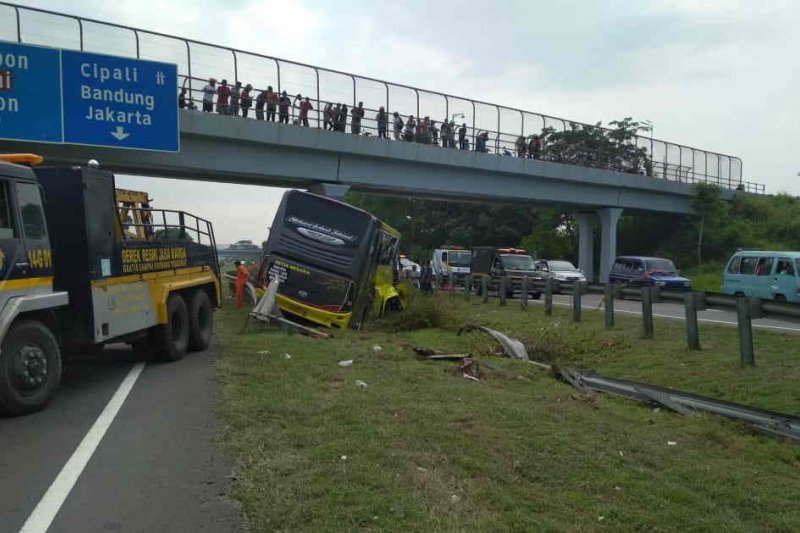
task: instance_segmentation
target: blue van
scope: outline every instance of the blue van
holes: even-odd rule
[[[609,283],[620,283],[644,285],[656,285],[664,288],[678,290],[691,290],[691,280],[680,276],[677,269],[671,260],[662,258],[637,256],[621,256],[616,258],[609,276]]]
[[[726,294],[751,296],[783,302],[789,302],[800,303],[800,279],[798,275],[800,268],[800,252],[741,250],[733,255],[728,262],[723,274],[722,293]]]

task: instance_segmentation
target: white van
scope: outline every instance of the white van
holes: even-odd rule
[[[800,252],[744,250],[740,250],[733,255],[728,262],[723,274],[722,293],[726,294],[751,296],[783,302],[800,303],[800,279],[797,274],[800,270]]]

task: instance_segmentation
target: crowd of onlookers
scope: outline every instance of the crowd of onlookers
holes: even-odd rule
[[[299,94],[291,98],[285,90],[279,93],[270,86],[260,91],[254,90],[251,84],[243,85],[238,81],[231,85],[224,79],[219,82],[212,77],[202,89],[202,112],[247,117],[254,108],[254,119],[309,127],[309,112],[315,109],[310,99]],[[396,110],[390,115],[382,105],[374,116],[378,138],[389,139],[389,127],[395,140],[435,145],[453,149],[470,150],[471,138],[474,142],[473,150],[488,153],[489,131],[479,131],[469,136],[466,122],[458,126],[453,119],[437,122],[427,117],[416,117],[410,115],[404,119]],[[320,111],[323,130],[345,132],[349,121],[351,133],[360,135],[366,111],[361,101],[350,110],[346,104],[327,102]],[[527,137],[520,136],[515,143],[515,156],[540,159],[541,143],[538,134]],[[194,99],[184,86],[179,94],[178,102],[180,109],[197,109]],[[503,149],[504,155],[513,155],[507,149]],[[365,131],[363,135],[372,135],[372,131]]]

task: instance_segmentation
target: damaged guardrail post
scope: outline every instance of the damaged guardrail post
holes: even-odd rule
[[[501,276],[499,282],[499,297],[501,306],[506,306],[506,290],[508,281],[506,276]]]
[[[452,298],[453,297],[455,293],[455,287],[454,278],[451,273],[451,275],[449,281],[449,294]]]
[[[700,298],[700,293],[694,292],[689,292],[684,295],[686,329],[687,333],[687,344],[689,350],[701,350],[699,337],[698,314],[698,301]]]
[[[529,280],[527,275],[523,277],[521,285],[521,291],[520,304],[522,310],[527,311],[528,307],[528,290]]]
[[[547,277],[545,281],[545,289],[544,308],[546,316],[552,316],[553,298],[553,281],[551,277]]]
[[[604,287],[604,307],[605,329],[611,329],[614,327],[614,285],[610,283],[606,283]]]
[[[741,295],[737,300],[737,309],[738,327],[740,343],[740,357],[742,365],[754,366],[753,336],[752,327],[752,305],[750,299]]]
[[[643,330],[644,338],[651,339],[654,335],[654,331],[652,307],[653,299],[653,293],[650,286],[641,286],[642,306],[642,310]]]
[[[485,275],[481,275],[481,289],[482,299],[483,303],[488,303],[489,297],[488,289],[489,283],[489,277]]]
[[[572,300],[573,322],[581,322],[582,298],[583,286],[582,282],[573,282],[572,287]]]
[[[465,277],[464,295],[465,300],[469,302],[470,298],[472,287],[472,274],[470,274]]]

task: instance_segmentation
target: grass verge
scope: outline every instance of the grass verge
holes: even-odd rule
[[[796,502],[800,499],[800,447],[750,432],[736,424],[706,415],[681,416],[601,394],[592,401],[525,363],[482,356],[507,371],[483,369],[481,384],[463,379],[451,363],[416,361],[409,347],[424,346],[455,352],[489,353],[495,347],[488,335],[455,335],[456,328],[466,322],[483,323],[524,339],[535,355],[618,377],[642,380],[785,411],[798,411],[800,366],[796,353],[797,337],[756,332],[756,368],[738,366],[735,330],[702,326],[704,352],[690,353],[684,349],[682,323],[657,321],[655,340],[641,340],[637,320],[621,317],[614,332],[603,331],[600,314],[586,312],[582,323],[574,326],[563,309],[546,319],[538,305],[522,313],[515,302],[501,309],[495,300],[485,305],[436,294],[435,307],[450,320],[441,327],[404,331],[390,320],[363,332],[342,331],[334,340],[315,340],[255,325],[241,335],[244,314],[228,306],[216,315],[224,414],[228,423],[223,439],[237,460],[235,491],[253,531],[621,531],[706,531],[799,530]],[[338,367],[337,361],[353,359],[351,367]]]

